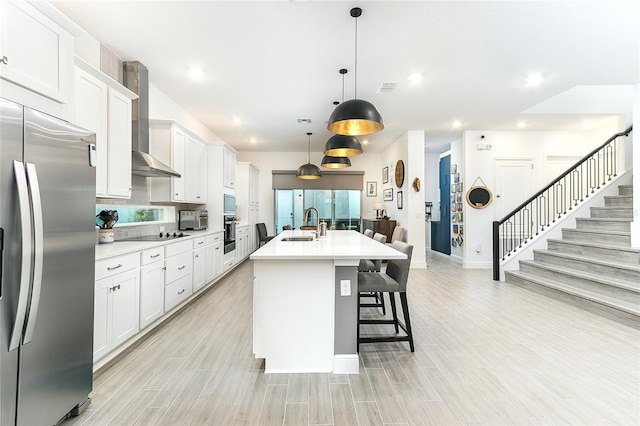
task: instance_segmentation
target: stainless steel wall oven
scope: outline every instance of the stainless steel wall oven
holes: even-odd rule
[[[224,216],[224,253],[226,254],[234,250],[235,250],[236,226],[235,216]]]

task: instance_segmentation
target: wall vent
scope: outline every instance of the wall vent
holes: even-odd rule
[[[378,93],[384,93],[393,92],[398,84],[395,82],[386,82],[381,84],[381,85],[377,90]]]
[[[312,120],[309,118],[300,118],[296,120],[298,121],[297,122],[301,124],[303,123],[310,124],[312,123]]]

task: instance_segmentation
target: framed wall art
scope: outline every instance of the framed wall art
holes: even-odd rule
[[[388,167],[384,167],[382,170],[382,182],[383,184],[388,183],[389,179],[389,169]]]
[[[368,181],[366,184],[366,193],[367,197],[376,197],[377,195],[377,182],[373,181]]]
[[[393,189],[391,188],[387,189],[384,189],[383,192],[383,200],[386,201],[393,201]]]
[[[399,209],[403,209],[403,192],[401,191],[397,191],[397,208]]]

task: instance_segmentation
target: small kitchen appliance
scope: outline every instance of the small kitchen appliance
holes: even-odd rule
[[[179,230],[203,230],[207,229],[208,221],[208,214],[207,210],[180,210],[179,213]]]

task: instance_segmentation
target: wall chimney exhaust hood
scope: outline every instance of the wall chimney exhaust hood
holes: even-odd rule
[[[124,73],[123,77],[123,85],[138,95],[138,99],[132,101],[132,174],[147,177],[180,177],[180,174],[175,171],[165,164],[149,154],[149,101],[148,70],[144,65],[136,61],[123,62]]]

